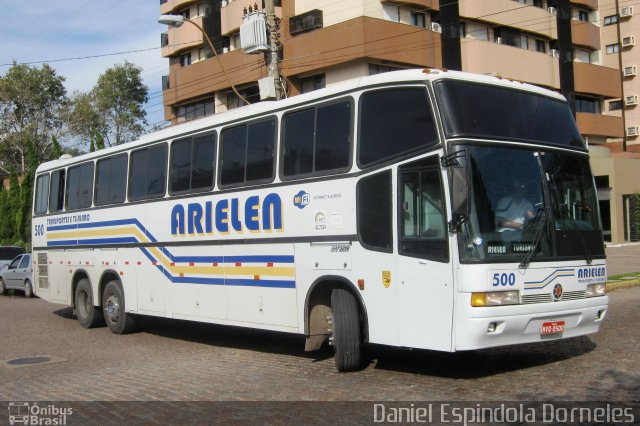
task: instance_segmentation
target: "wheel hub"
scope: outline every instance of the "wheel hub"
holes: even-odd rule
[[[107,318],[112,322],[118,322],[120,308],[119,303],[117,297],[111,295],[106,302],[106,308]]]

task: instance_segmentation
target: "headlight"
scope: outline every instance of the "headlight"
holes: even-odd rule
[[[586,296],[587,298],[592,297],[600,296],[604,296],[606,292],[606,284],[604,283],[598,283],[596,284],[591,284],[587,285]]]
[[[495,292],[486,292],[472,293],[471,302],[471,306],[475,307],[494,306],[512,305],[520,303],[519,292],[517,291],[497,291]]]

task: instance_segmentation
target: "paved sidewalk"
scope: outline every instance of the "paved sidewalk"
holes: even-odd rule
[[[609,276],[629,273],[640,272],[640,243],[633,243],[631,244],[618,245],[606,247],[607,265],[607,272]]]

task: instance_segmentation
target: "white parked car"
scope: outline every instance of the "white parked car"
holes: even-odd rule
[[[33,270],[31,262],[31,254],[21,254],[15,258],[6,266],[0,271],[0,295],[5,294],[10,289],[16,289],[24,291],[25,297],[29,297],[33,296],[32,275]]]

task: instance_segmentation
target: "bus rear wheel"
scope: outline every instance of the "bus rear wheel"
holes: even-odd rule
[[[111,331],[115,334],[127,334],[133,331],[135,324],[135,320],[130,314],[126,313],[124,294],[120,281],[114,280],[108,283],[105,288],[103,294],[103,308],[104,318]]]
[[[74,300],[74,307],[78,321],[83,328],[93,328],[101,324],[102,320],[102,316],[100,310],[93,305],[92,287],[88,279],[84,278],[79,281],[75,291]]]
[[[361,365],[362,361],[361,357],[363,342],[358,304],[353,294],[346,290],[338,287],[331,292],[331,301],[333,328],[332,344],[334,348],[336,369],[341,372],[354,371],[361,369]]]

